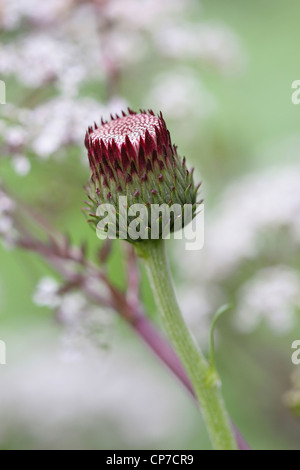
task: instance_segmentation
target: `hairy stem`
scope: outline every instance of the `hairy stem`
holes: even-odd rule
[[[219,381],[216,373],[212,374],[211,368],[202,353],[193,340],[186,326],[181,314],[176,298],[171,278],[163,240],[148,240],[138,245],[138,254],[144,259],[162,320],[165,329],[180,358],[190,380],[197,398],[201,407],[203,416],[207,426],[212,443],[215,449],[224,450],[236,450],[236,444],[230,423],[220,391]]]

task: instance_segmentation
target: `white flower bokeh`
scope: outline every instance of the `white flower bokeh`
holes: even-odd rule
[[[234,322],[236,327],[241,331],[247,333],[253,331],[262,321],[273,330],[272,331],[278,334],[283,334],[292,329],[295,322],[296,308],[300,309],[300,277],[296,271],[286,266],[275,266],[266,268],[258,272],[240,289]]]
[[[243,54],[237,37],[223,25],[211,24],[200,21],[196,24],[183,20],[193,11],[200,12],[202,7],[192,0],[167,0],[163,2],[158,0],[130,0],[126,3],[119,0],[80,3],[70,0],[63,5],[56,0],[50,0],[45,4],[32,0],[5,0],[0,7],[3,30],[19,32],[12,40],[3,41],[0,47],[0,72],[4,79],[16,79],[20,86],[31,89],[27,99],[19,103],[9,99],[4,111],[0,129],[4,145],[4,154],[13,154],[12,165],[18,175],[26,177],[32,166],[28,159],[28,152],[33,152],[34,156],[44,159],[61,152],[64,146],[72,144],[82,147],[82,130],[94,119],[97,123],[101,116],[106,117],[107,112],[118,112],[129,104],[121,95],[118,81],[123,74],[131,76],[131,66],[144,60],[155,51],[153,60],[164,65],[166,57],[180,59],[183,64],[193,58],[207,64],[213,64],[220,73],[234,71]],[[148,97],[142,104],[151,108],[164,109],[165,113],[181,119],[189,114],[202,118],[209,116],[216,106],[216,100],[200,81],[193,71],[187,68],[171,73],[167,61],[156,81],[154,80],[147,91]],[[101,90],[97,99],[82,95],[81,88],[92,80],[97,81]],[[54,96],[43,98],[43,89],[49,85],[53,88]],[[30,27],[21,28],[23,24]],[[111,94],[108,98],[103,95]]]
[[[13,247],[15,239],[16,239],[17,233],[15,229],[13,220],[12,215],[16,208],[16,203],[6,193],[1,186],[1,180],[0,183],[0,227],[1,243],[4,248],[9,249]]]
[[[7,338],[10,348],[10,367],[6,367],[2,374],[0,409],[1,423],[0,438],[3,442],[12,432],[17,435],[26,429],[26,435],[33,439],[35,448],[80,448],[94,444],[98,448],[106,448],[110,434],[113,433],[115,442],[129,447],[133,445],[156,445],[168,436],[173,445],[182,433],[188,437],[192,431],[191,422],[186,418],[192,405],[180,388],[173,386],[173,379],[163,371],[154,373],[154,365],[143,351],[137,354],[136,348],[119,338],[115,346],[110,346],[109,350],[82,349],[80,358],[73,356],[71,361],[61,351],[61,346],[43,330],[37,336],[28,333],[25,338]],[[90,443],[86,444],[82,436],[87,433]],[[22,358],[17,357],[21,347]],[[76,432],[70,432],[76,426]]]
[[[291,331],[297,318],[295,312],[299,304],[300,283],[296,265],[285,265],[286,249],[291,252],[291,259],[296,262],[300,243],[300,190],[300,168],[298,164],[292,163],[246,176],[228,185],[220,198],[220,202],[215,208],[210,218],[205,219],[205,242],[203,250],[194,252],[186,252],[177,258],[183,268],[184,276],[194,286],[195,294],[201,297],[201,286],[205,285],[209,291],[216,289],[219,294],[220,304],[230,301],[237,302],[236,320],[232,323],[241,331],[250,332],[260,325],[263,319],[273,332],[281,334]],[[212,315],[216,309],[216,303],[212,302],[203,309]],[[230,281],[234,288],[229,297],[226,293]],[[201,326],[202,319],[199,312],[198,322]]]

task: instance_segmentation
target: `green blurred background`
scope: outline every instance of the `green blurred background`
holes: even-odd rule
[[[124,407],[129,406],[128,415],[117,412],[113,418],[101,408],[94,411],[83,405],[88,399],[85,395],[88,383],[74,394],[80,411],[62,414],[50,424],[48,416],[74,396],[72,386],[76,387],[85,368],[83,362],[57,366],[67,373],[56,376],[52,369],[60,362],[59,355],[64,328],[55,322],[51,309],[35,305],[32,299],[37,284],[43,276],[57,276],[37,255],[16,249],[8,250],[0,246],[0,338],[7,343],[7,365],[0,367],[0,396],[3,388],[5,406],[0,407],[4,425],[0,432],[1,449],[40,448],[159,448],[183,449],[211,448],[198,413],[180,386],[121,322],[115,318],[108,334],[108,351],[99,351],[99,366],[89,366],[92,375],[99,369],[102,379],[92,385],[95,395],[104,400],[98,386],[122,387],[126,383],[125,391],[112,394]],[[287,3],[276,0],[228,1],[202,0],[200,7],[186,8],[185,14],[188,24],[204,22],[222,24],[231,29],[238,39],[242,53],[242,64],[237,73],[221,73],[201,60],[182,57],[182,64],[194,73],[215,102],[215,110],[203,118],[193,111],[182,117],[167,114],[166,118],[173,139],[203,180],[207,222],[221,202],[225,188],[247,175],[263,171],[272,178],[271,169],[299,163],[299,119],[300,107],[291,103],[291,83],[300,78],[298,54],[300,4],[294,0]],[[217,364],[222,379],[224,395],[231,415],[250,445],[256,449],[299,449],[300,424],[296,414],[286,405],[286,392],[292,388],[291,374],[297,374],[297,366],[291,363],[291,343],[300,337],[300,323],[298,312],[291,329],[276,335],[264,322],[251,332],[243,334],[232,327],[235,308],[218,323]],[[13,170],[9,155],[2,155],[0,166],[1,179],[16,197],[30,204],[60,230],[68,233],[75,244],[88,239],[90,256],[94,257],[99,241],[88,228],[80,211],[84,197],[83,187],[89,175],[87,166],[82,164],[83,145],[73,145],[67,149],[63,158],[38,159],[30,150],[27,154],[32,167],[28,175],[21,177]],[[180,60],[161,57],[151,45],[141,59],[123,70],[120,82],[120,93],[133,109],[150,105],[148,91],[161,73],[181,66]],[[300,254],[278,229],[272,254],[258,256],[240,265],[237,271],[221,282],[225,301],[236,304],[237,292],[248,279],[265,266],[285,264],[300,272]],[[123,246],[116,240],[108,268],[112,280],[124,288],[126,279]],[[20,104],[31,91],[13,77],[5,78],[7,89],[7,103]],[[93,79],[80,85],[79,96],[103,101],[106,93],[103,80]],[[170,252],[175,280],[179,291],[189,288],[189,280],[176,257],[176,244],[170,241]],[[149,313],[156,322],[156,311],[144,272],[142,292]],[[31,107],[57,94],[51,86],[41,91],[29,101]],[[133,412],[135,395],[139,397],[145,408],[153,408],[154,422],[137,407]],[[3,44],[13,42],[19,33],[2,31]],[[27,416],[24,410],[30,400],[37,400],[36,411]],[[26,382],[36,384],[37,376],[44,367],[40,386],[24,387]],[[124,379],[116,379],[125,362]],[[141,430],[153,426],[154,431],[145,433],[145,439]],[[147,384],[148,395],[140,384],[144,379]],[[195,290],[201,282],[201,275],[193,284]],[[159,416],[171,425],[159,424]],[[81,379],[88,382],[89,376],[86,371]],[[106,408],[114,408],[113,398]],[[45,389],[49,390],[49,395],[43,400]],[[63,384],[63,391],[56,384]]]

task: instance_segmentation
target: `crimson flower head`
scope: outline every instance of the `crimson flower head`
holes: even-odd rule
[[[178,156],[177,147],[172,144],[170,134],[161,113],[157,117],[152,110],[147,111],[142,110],[138,113],[128,109],[128,113],[122,112],[122,116],[112,116],[109,122],[101,120],[100,127],[95,123],[93,127],[89,127],[85,137],[85,145],[87,149],[91,173],[87,191],[89,200],[87,209],[91,218],[89,220],[93,225],[97,225],[99,218],[96,213],[98,205],[112,203],[119,215],[119,196],[126,196],[128,208],[134,204],[142,204],[150,210],[153,204],[166,205],[170,207],[176,204],[183,208],[188,204],[192,206],[192,218],[195,214],[198,186],[194,187],[193,170],[189,171],[186,167],[186,161]],[[171,224],[171,231],[174,224],[174,219]]]

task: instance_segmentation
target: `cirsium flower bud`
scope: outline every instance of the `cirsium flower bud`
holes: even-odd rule
[[[136,241],[136,237],[132,238],[128,232],[128,226],[133,219],[127,209],[138,203],[145,208],[146,220],[145,228],[147,233],[141,233],[140,239],[151,238],[151,229],[154,221],[159,223],[158,238],[163,237],[164,227],[161,214],[156,219],[151,216],[151,211],[154,206],[171,208],[176,207],[178,212],[174,211],[169,216],[169,232],[181,228],[194,217],[196,210],[196,199],[199,186],[195,187],[193,179],[193,170],[189,171],[186,166],[186,161],[178,156],[177,147],[172,144],[168,129],[161,113],[158,117],[152,111],[136,113],[129,109],[127,114],[123,111],[121,118],[117,115],[108,122],[101,121],[101,126],[89,127],[85,137],[85,145],[87,149],[91,172],[91,176],[87,187],[89,220],[91,224],[97,226],[101,218],[97,210],[100,205],[111,204],[115,210],[116,218],[116,236],[131,241]],[[121,216],[120,200],[126,201],[126,216]],[[189,216],[184,217],[184,212],[189,205]]]

